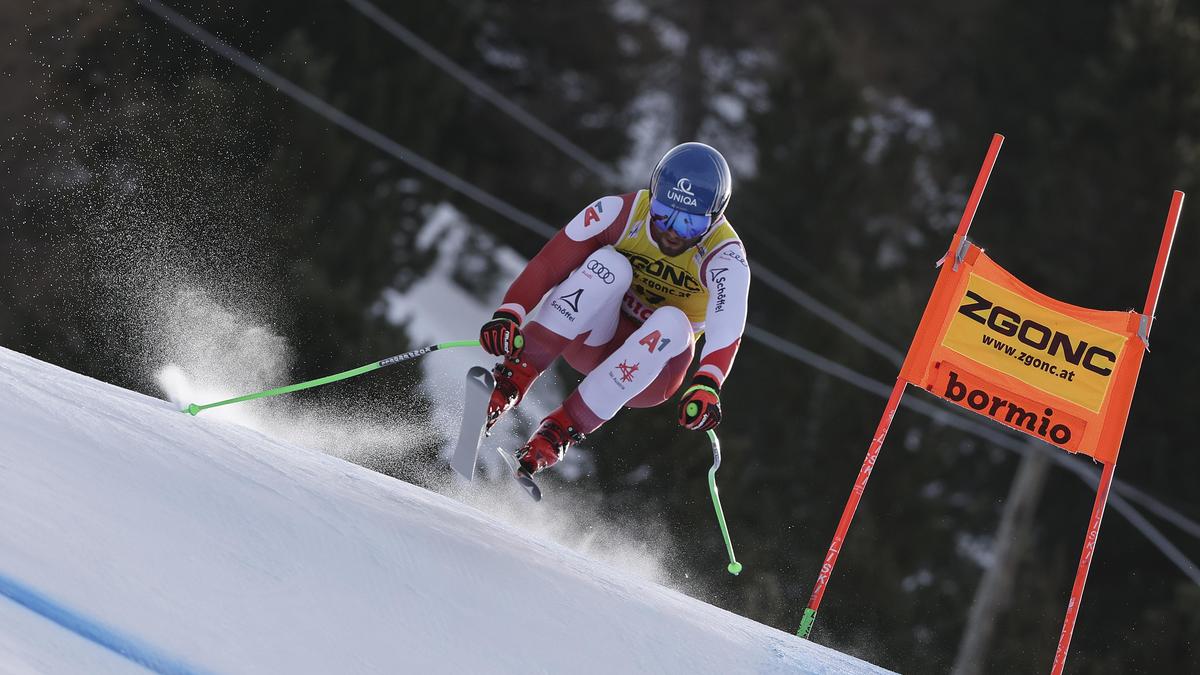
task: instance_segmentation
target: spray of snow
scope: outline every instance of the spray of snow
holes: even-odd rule
[[[287,383],[293,353],[286,340],[249,316],[226,307],[201,290],[186,287],[163,299],[160,318],[151,325],[161,336],[158,344],[167,363],[156,370],[155,379],[170,401],[181,409],[194,402],[211,402]],[[529,534],[567,546],[597,560],[605,561],[633,576],[665,584],[673,583],[667,551],[661,544],[670,538],[660,525],[641,523],[629,529],[608,522],[600,516],[603,506],[600,496],[580,482],[536,507],[501,470],[502,460],[489,448],[499,443],[491,438],[481,452],[480,477],[470,486],[455,479],[441,462],[421,474],[423,485],[500,519]],[[280,397],[215,408],[200,414],[214,421],[241,425],[288,442],[317,449],[373,468],[403,460],[408,441],[431,432],[420,425],[408,424],[385,411],[361,411],[324,401],[313,404],[298,404],[290,397]],[[433,387],[429,391],[435,399],[461,398],[461,383]],[[433,418],[454,426],[461,408],[451,403]],[[432,368],[444,372],[445,362]]]
[[[583,481],[549,488],[545,502],[535,506],[503,471],[503,462],[492,448],[501,444],[495,436],[485,441],[476,480],[470,485],[457,478],[444,463],[421,467],[405,466],[406,473],[419,475],[421,485],[497,518],[534,537],[557,543],[637,577],[703,596],[703,590],[682,576],[670,543],[673,537],[661,523],[641,521],[620,526],[603,516],[603,497]],[[155,379],[167,396],[180,409],[193,402],[212,402],[286,383],[292,355],[285,340],[248,316],[228,309],[200,290],[188,289],[177,292],[153,326],[163,337],[159,344],[174,360],[156,370]],[[214,423],[231,423],[380,470],[405,461],[406,444],[432,430],[407,424],[384,411],[359,410],[327,401],[302,405],[287,396],[210,409],[200,414]],[[440,373],[438,379],[427,379],[430,395],[446,404],[434,407],[455,427],[461,410],[461,383],[447,384],[446,375],[457,376],[466,369],[442,364],[428,367]],[[588,462],[576,453],[575,473]],[[510,431],[526,425],[509,425]]]
[[[93,308],[103,319],[105,335],[87,336],[94,348],[125,368],[128,381],[159,389],[178,406],[215,401],[295,382],[295,351],[282,326],[285,314],[305,311],[290,290],[267,281],[278,276],[271,252],[283,243],[271,237],[284,229],[276,220],[304,216],[273,211],[272,182],[260,179],[241,151],[248,139],[232,126],[197,127],[171,111],[136,107],[112,112],[155,117],[155,124],[120,125],[110,129],[106,155],[63,135],[69,161],[84,167],[64,195],[73,221],[72,235],[85,239]],[[499,475],[499,458],[489,449],[482,453],[481,480],[468,490],[452,483],[447,466],[428,453],[430,442],[456,436],[466,366],[491,364],[479,349],[439,352],[417,362],[326,388],[206,410],[200,416],[211,424],[244,426],[300,446],[312,448],[446,492],[482,511],[492,512],[524,530],[583,551],[646,579],[669,580],[670,537],[659,526],[638,522],[626,526],[605,522],[601,499],[583,479],[537,508]],[[432,271],[406,288],[383,291],[374,311],[407,329],[415,345],[470,337],[524,262],[510,249],[500,246],[450,206],[431,207],[417,247],[438,259]],[[548,375],[491,441],[512,449],[563,394]],[[419,372],[430,408],[409,416],[373,403],[370,393]],[[569,480],[587,471],[587,452],[576,452],[557,474]],[[185,102],[189,106],[219,105],[200,94]],[[389,355],[369,354],[362,363]]]
[[[169,400],[183,410],[189,403],[207,403],[287,384],[295,353],[286,340],[256,318],[222,305],[212,295],[191,285],[160,296],[154,310],[148,313],[145,328],[158,338],[146,341],[159,353],[150,361],[164,364],[154,371],[154,378]],[[410,423],[387,411],[325,399],[313,402],[281,398],[214,408],[203,413],[207,417],[242,425],[287,441],[356,461],[372,453],[386,450],[404,454],[410,441],[430,432],[424,425]]]
[[[155,383],[178,410],[294,382],[295,351],[272,320],[283,305],[276,289],[264,287],[266,252],[239,227],[209,239],[207,248],[184,246],[179,211],[202,210],[203,195],[191,192],[176,195],[182,205],[156,195],[135,211],[119,206],[124,200],[106,201],[97,211],[97,276],[104,300],[97,307],[126,329],[114,331],[111,342],[124,344],[130,371]],[[461,410],[462,376],[468,367],[490,361],[478,348],[440,352],[419,362],[395,367],[419,369],[431,409],[409,419],[355,394],[363,387],[387,386],[386,374],[371,374],[350,384],[313,391],[314,396],[286,395],[205,410],[201,415],[212,424],[236,424],[297,445],[316,449],[380,471],[401,475],[497,517],[537,537],[562,544],[644,579],[671,584],[669,534],[655,524],[639,523],[626,529],[602,518],[602,500],[584,481],[571,485],[569,492],[536,507],[500,472],[501,459],[488,448],[481,453],[480,477],[471,487],[455,483],[446,465],[412,449],[428,447],[428,440],[453,438]],[[385,291],[378,309],[395,323],[407,325],[415,344],[470,337],[494,297],[476,298],[453,281],[467,229],[458,212],[446,206],[432,210],[424,242],[440,259],[435,269],[405,292]],[[526,411],[507,422],[490,441],[512,449],[563,394],[548,375],[530,395]],[[524,262],[508,248],[496,254],[497,283],[506,285]],[[585,451],[576,453],[561,475],[574,479],[589,463]]]

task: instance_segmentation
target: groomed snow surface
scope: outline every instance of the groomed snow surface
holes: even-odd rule
[[[393,673],[876,673],[887,671],[629,575],[555,544],[532,538],[474,508],[318,452],[287,444],[228,422],[181,414],[169,403],[118,388],[0,348],[0,672],[75,673]]]

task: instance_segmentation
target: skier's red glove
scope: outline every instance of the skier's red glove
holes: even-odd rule
[[[501,310],[494,313],[493,318],[482,326],[479,339],[481,347],[490,354],[497,356],[517,356],[523,347],[524,340],[519,327],[519,318],[510,312]]]
[[[685,392],[679,406],[679,421],[680,425],[690,430],[705,431],[715,428],[721,421],[721,409],[719,395],[719,385],[712,379],[702,374],[694,377],[691,385]]]

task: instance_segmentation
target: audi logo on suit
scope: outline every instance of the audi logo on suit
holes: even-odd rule
[[[589,260],[586,269],[595,274],[606,284],[611,285],[615,279],[615,275],[604,265],[598,261],[594,260]]]

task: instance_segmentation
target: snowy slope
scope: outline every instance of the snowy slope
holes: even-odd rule
[[[0,349],[0,672],[139,673],[138,662],[160,672],[263,673],[857,673],[885,671],[645,581],[630,578],[558,545],[535,540],[470,507],[329,456],[280,442],[243,427],[178,413],[168,404]]]

